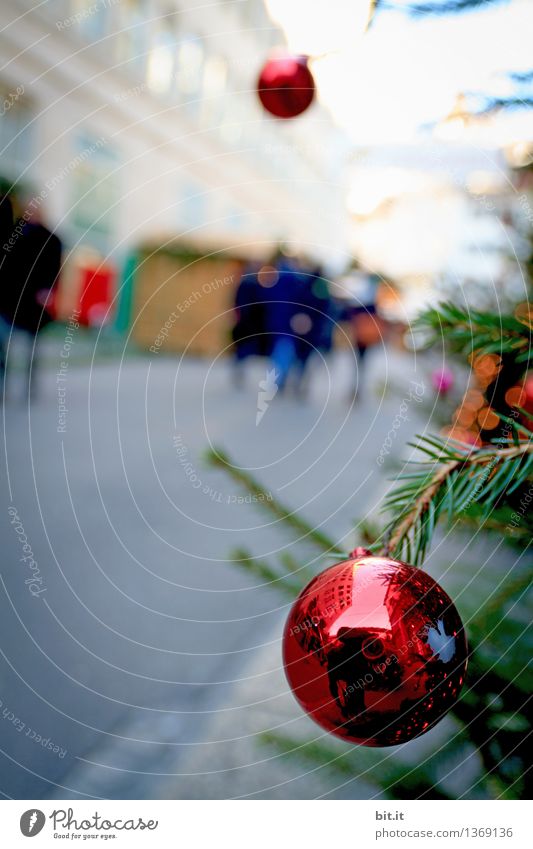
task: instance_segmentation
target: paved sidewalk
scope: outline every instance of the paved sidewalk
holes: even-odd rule
[[[258,384],[265,376],[264,362],[251,369],[243,391],[232,388],[228,362],[143,358],[86,367],[69,365],[58,397],[58,368],[43,368],[40,398],[29,408],[17,395],[20,375],[14,374],[12,394],[5,410],[5,436],[8,464],[0,520],[6,550],[2,567],[4,614],[0,621],[0,679],[5,707],[36,735],[20,734],[14,724],[0,723],[2,789],[17,798],[160,797],[316,797],[331,787],[329,776],[314,774],[257,743],[256,733],[278,726],[302,735],[315,730],[288,694],[279,659],[279,639],[288,601],[278,591],[232,564],[230,550],[242,545],[269,561],[285,550],[306,561],[311,549],[255,504],[239,503],[241,491],[223,472],[205,467],[203,456],[209,445],[217,445],[261,480],[265,488],[348,548],[354,543],[353,521],[378,511],[390,474],[375,459],[392,429],[396,457],[421,424],[419,405],[413,401],[404,420],[396,417],[411,380],[423,380],[425,373],[408,357],[395,352],[370,358],[366,399],[351,410],[346,400],[353,366],[343,353],[317,369],[310,397],[304,402],[289,395],[274,398],[257,427]],[[37,599],[28,590],[18,537],[7,509],[14,506],[47,590]],[[369,787],[362,783],[337,793],[369,794]],[[61,426],[60,402],[67,408]],[[53,753],[54,744],[67,754]]]

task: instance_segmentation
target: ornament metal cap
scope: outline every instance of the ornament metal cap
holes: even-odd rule
[[[355,559],[363,557],[373,556],[372,552],[364,547],[358,546],[351,551],[348,556],[348,559]]]

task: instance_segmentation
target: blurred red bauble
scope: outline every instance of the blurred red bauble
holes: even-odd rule
[[[304,112],[313,101],[315,93],[315,86],[313,77],[308,67],[306,57],[301,56],[279,55],[268,60],[261,71],[257,86],[258,95],[264,108],[274,116],[285,119],[292,118]]]
[[[290,611],[283,638],[284,665],[289,684],[300,705],[321,727],[345,740],[369,746],[388,746],[404,743],[424,733],[434,726],[456,702],[464,680],[467,663],[467,644],[460,616],[451,600],[439,585],[425,572],[387,557],[376,557],[358,548],[348,559],[329,568],[312,580],[300,594]]]

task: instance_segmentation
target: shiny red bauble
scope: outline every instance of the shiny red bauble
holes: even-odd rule
[[[329,568],[313,579],[299,595],[290,612],[283,637],[284,665],[289,684],[300,705],[321,727],[347,741],[368,746],[388,746],[404,743],[426,732],[436,724],[456,702],[464,680],[467,663],[467,644],[460,616],[448,595],[428,574],[407,564],[385,557],[378,557],[358,548],[348,559]]]
[[[285,119],[293,118],[302,113],[309,107],[315,97],[315,83],[308,66],[306,56],[277,55],[268,60],[261,71],[257,85],[258,96],[264,108],[274,116]]]

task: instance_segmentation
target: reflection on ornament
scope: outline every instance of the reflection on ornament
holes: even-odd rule
[[[467,664],[467,644],[461,620],[455,606],[441,587],[427,573],[387,557],[377,557],[362,549],[356,549],[348,559],[325,570],[302,591],[290,611],[283,638],[284,665],[289,684],[300,705],[321,727],[345,740],[369,746],[387,746],[403,743],[424,733],[434,726],[456,702],[463,683]]]
[[[267,61],[262,70],[257,85],[258,96],[264,108],[274,116],[285,119],[292,118],[304,112],[313,101],[315,93],[315,86],[313,77],[308,67],[306,56],[277,55]]]

